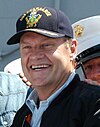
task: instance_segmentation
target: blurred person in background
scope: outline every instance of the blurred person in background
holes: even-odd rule
[[[72,25],[74,32],[74,37],[77,39],[78,43],[78,50],[76,59],[78,66],[80,65],[82,67],[86,80],[87,81],[91,83],[91,84],[100,85],[100,15],[96,15],[98,16],[94,16],[83,19],[76,22]]]
[[[29,87],[25,84],[19,76],[19,74],[22,70],[21,69],[20,63],[18,58],[17,60],[15,60],[6,65],[5,69],[4,67],[4,72],[0,72],[0,127],[10,127],[13,121],[13,119],[15,115],[18,110],[24,103],[26,99],[27,91]]]

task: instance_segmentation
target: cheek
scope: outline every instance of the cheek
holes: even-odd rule
[[[59,48],[53,53],[54,57],[55,57],[61,60],[62,59],[66,57],[67,51],[61,48]]]
[[[70,63],[70,58],[69,53],[65,50],[64,52],[64,49],[61,53],[59,50],[56,54],[56,58],[58,58],[61,63],[66,65],[69,61]]]
[[[29,56],[29,53],[22,52],[24,51],[20,49],[21,59],[21,60],[23,67],[26,66]]]
[[[53,60],[54,65],[61,69],[62,68],[63,69],[64,67],[64,70],[70,61],[69,60],[69,55],[68,57],[67,53],[63,52],[60,52],[59,50],[56,52],[54,52],[52,62]]]

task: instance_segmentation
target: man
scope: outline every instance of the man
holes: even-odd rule
[[[79,42],[78,47],[77,59],[76,59],[78,63],[78,64],[82,63],[85,70],[85,74],[89,82],[94,81],[91,83],[94,83],[98,85],[100,85],[100,15],[96,16],[94,16],[84,19],[78,21],[71,26],[73,26],[74,34],[75,37],[78,41]]]
[[[18,75],[4,72],[0,72],[0,127],[9,127],[11,126],[15,115],[17,111],[24,103],[26,98],[28,88],[25,83],[23,83],[21,79],[20,79]]]
[[[34,90],[31,93],[25,103],[22,107],[17,113],[14,120],[12,127],[52,127],[95,127],[93,126],[100,127],[100,114],[99,110],[100,106],[100,87],[94,86],[95,85],[90,85],[84,82],[80,81],[79,76],[75,73],[74,69],[75,65],[75,61],[74,56],[76,55],[77,47],[77,42],[73,38],[73,31],[70,22],[68,18],[64,13],[59,10],[47,7],[37,7],[31,9],[24,14],[18,19],[17,24],[17,33],[8,40],[7,44],[12,45],[10,44],[15,44],[19,43],[20,47],[22,67],[24,73],[26,77],[31,83]]]
[[[20,59],[17,59],[13,61],[6,65],[4,69],[4,72],[0,72],[0,127],[9,127],[11,126],[15,115],[17,111],[24,103],[26,99],[27,93],[29,87],[26,86],[26,84],[29,86],[28,80],[27,83],[24,76],[24,79],[22,77],[22,81],[20,77],[19,78],[19,73],[22,72]],[[24,84],[23,82],[24,81]]]

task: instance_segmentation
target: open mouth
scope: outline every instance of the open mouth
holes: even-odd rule
[[[38,65],[36,66],[31,66],[30,68],[33,70],[40,70],[45,69],[51,66],[49,65]]]

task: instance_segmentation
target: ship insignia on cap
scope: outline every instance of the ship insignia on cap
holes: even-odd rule
[[[74,28],[74,33],[76,37],[81,37],[83,33],[84,29],[84,27],[80,25],[76,25]]]
[[[48,16],[52,16],[52,14],[48,9],[40,7],[35,7],[37,8],[33,8],[28,11],[21,16],[20,21],[21,21],[25,20],[26,22],[26,28],[36,27],[37,25],[37,24],[41,18],[42,16],[42,14],[37,13],[40,11],[46,15],[48,18]]]
[[[38,12],[34,11],[30,13],[30,15],[25,18],[26,20],[26,28],[35,27],[36,27],[38,22],[42,16],[41,14],[37,14],[37,13]]]

